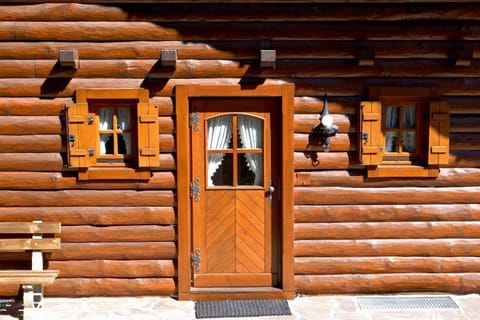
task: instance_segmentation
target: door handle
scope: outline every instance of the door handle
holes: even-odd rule
[[[273,184],[271,179],[269,183],[269,187],[268,189],[269,195],[270,205],[272,205],[273,199],[273,194],[275,191],[275,186],[274,188]]]

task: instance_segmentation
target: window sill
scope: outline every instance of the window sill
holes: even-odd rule
[[[438,176],[440,170],[437,168],[435,168],[411,165],[381,165],[374,167],[367,169],[367,177],[370,178],[428,178],[433,178]]]
[[[149,180],[151,177],[151,171],[143,169],[129,168],[121,167],[123,168],[115,167],[108,168],[104,167],[93,167],[78,172],[78,180],[84,181],[89,180]]]

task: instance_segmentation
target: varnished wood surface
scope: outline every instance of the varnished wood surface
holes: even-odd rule
[[[299,275],[295,277],[296,286],[299,292],[323,293],[334,293],[338,292],[351,293],[367,293],[374,292],[379,293],[402,292],[449,292],[461,294],[474,291],[480,282],[480,275],[477,273],[442,273],[438,274],[424,273],[416,273],[402,274],[395,273],[382,275],[353,275],[303,276]]]
[[[294,12],[288,2],[300,2],[298,1],[280,1],[274,5],[263,5],[261,11],[255,1],[230,1],[230,6],[219,6],[209,1],[196,1],[192,3],[188,1],[168,1],[184,3],[165,4],[162,9],[146,4],[123,4],[119,8],[111,6],[101,6],[102,2],[106,3],[109,1],[97,1],[98,5],[59,3],[51,3],[40,6],[30,6],[28,11],[23,7],[5,6],[0,16],[0,20],[11,21],[19,20],[28,21],[54,21],[58,20],[75,21],[153,21],[157,22],[174,21],[195,21],[202,19],[213,21],[254,21],[258,20],[271,21],[333,21],[366,20],[371,18],[372,5],[356,6],[351,6],[347,4],[332,6],[319,1],[315,5],[300,3],[296,4]],[[415,6],[401,3],[382,8],[375,8],[375,19],[380,21],[446,19],[478,20],[480,8],[475,4],[470,4],[460,7],[449,4],[422,4],[416,3]],[[206,2],[200,5],[195,3]],[[90,1],[77,1],[81,3]],[[257,1],[263,3],[269,1]],[[118,1],[126,3],[129,1]],[[244,2],[249,4],[238,4]]]
[[[309,293],[424,291],[470,292],[478,289],[480,201],[478,197],[480,152],[479,64],[480,40],[478,31],[480,4],[462,1],[393,1],[386,5],[370,0],[316,2],[290,1],[238,1],[220,4],[216,1],[172,1],[168,4],[153,0],[140,4],[131,0],[109,1],[9,1],[4,2],[0,14],[0,194],[0,221],[60,221],[64,226],[64,248],[47,259],[50,266],[61,270],[60,277],[46,292],[55,296],[177,294],[188,297],[190,244],[188,206],[190,181],[184,148],[189,148],[184,128],[177,128],[177,122],[188,127],[188,110],[177,111],[184,105],[175,101],[179,85],[236,85],[251,81],[268,85],[295,84],[294,102],[283,111],[295,113],[293,123],[282,123],[287,159],[284,172],[283,268],[285,292],[270,293],[270,297],[298,291]],[[87,88],[148,88],[151,102],[158,107],[160,163],[148,181],[77,181],[75,171],[65,170],[65,149],[64,105],[73,102],[76,89]],[[436,86],[440,98],[451,106],[449,165],[440,169],[437,179],[368,179],[357,158],[359,102],[364,101],[370,86]],[[329,108],[339,129],[327,152],[310,133],[319,120],[324,94],[328,94]],[[60,49],[79,50],[80,69],[60,68],[57,62]],[[277,50],[276,69],[260,68],[258,62],[260,48]],[[358,66],[356,52],[363,45],[373,50],[375,57],[373,67]],[[473,50],[470,66],[454,66],[453,50],[462,47]],[[176,68],[161,67],[159,51],[163,49],[179,50]],[[17,294],[18,288],[1,288],[0,294]],[[214,293],[218,297],[239,297],[241,293]],[[264,293],[250,292],[241,297],[263,297]],[[208,298],[208,294],[190,292],[198,298]]]

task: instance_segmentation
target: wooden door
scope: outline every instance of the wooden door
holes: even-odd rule
[[[277,246],[273,245],[278,239],[277,225],[278,197],[279,184],[278,167],[274,160],[279,157],[278,146],[274,142],[277,137],[277,119],[275,113],[277,100],[271,99],[198,99],[191,102],[192,179],[192,229],[193,235],[192,270],[194,287],[257,287],[274,286],[277,282],[278,271]]]

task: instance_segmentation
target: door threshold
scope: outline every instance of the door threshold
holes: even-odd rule
[[[189,295],[189,300],[199,301],[206,300],[238,300],[261,299],[294,299],[294,292],[287,292],[280,288],[268,287],[210,287],[208,288],[191,288]]]

